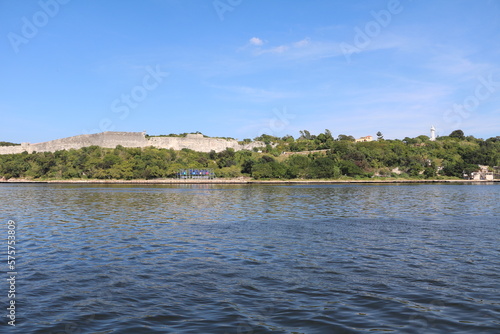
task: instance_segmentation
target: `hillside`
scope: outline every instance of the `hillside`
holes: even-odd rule
[[[175,177],[180,168],[212,168],[217,177],[230,177],[249,176],[255,179],[300,179],[379,178],[398,178],[429,179],[454,177],[461,178],[463,174],[479,170],[479,165],[500,166],[500,136],[490,138],[485,140],[463,135],[460,130],[453,132],[450,136],[440,137],[435,141],[430,141],[428,136],[421,136],[399,140],[380,140],[369,142],[354,142],[351,136],[340,135],[335,139],[328,130],[318,135],[312,135],[307,131],[301,131],[301,136],[296,139],[290,135],[281,138],[264,135],[254,139],[265,143],[266,147],[235,151],[231,147],[219,152],[199,152],[189,149],[178,150],[150,147],[128,148],[119,145],[114,148],[106,148],[95,146],[51,152],[38,152],[0,155],[0,178],[55,179],[150,179]]]

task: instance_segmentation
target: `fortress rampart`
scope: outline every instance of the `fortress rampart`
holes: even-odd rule
[[[250,150],[256,147],[261,147],[266,145],[261,142],[253,142],[242,145],[233,139],[207,138],[200,134],[189,134],[185,137],[151,137],[147,138],[144,132],[113,132],[109,131],[101,133],[81,135],[54,140],[46,142],[33,144],[27,143],[23,143],[17,146],[6,146],[0,147],[0,154],[13,154],[26,152],[30,153],[35,152],[53,152],[61,150],[77,149],[94,145],[106,148],[114,148],[119,145],[131,148],[131,147],[140,148],[152,146],[158,148],[162,148],[178,150],[185,148],[201,152],[209,152],[213,149],[216,153],[222,151],[228,148],[232,148],[236,151],[245,149]]]

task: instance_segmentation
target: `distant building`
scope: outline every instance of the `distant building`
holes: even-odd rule
[[[464,177],[465,179],[474,180],[484,180],[489,181],[494,179],[494,173],[489,171],[489,170],[488,166],[480,165],[479,166],[479,171],[474,172],[470,173],[470,175],[464,173]]]
[[[430,132],[431,131],[430,141],[435,141],[436,139],[436,130],[434,126],[431,126]]]
[[[369,142],[373,141],[373,136],[369,135],[369,136],[362,137],[358,139],[355,139],[355,142]]]
[[[494,180],[494,174],[491,172],[484,173],[478,172],[472,172],[470,176],[466,176],[465,178],[471,180],[487,180],[485,181],[491,180],[489,181]],[[466,173],[465,175],[467,175]]]

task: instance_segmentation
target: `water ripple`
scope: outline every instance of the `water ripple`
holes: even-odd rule
[[[23,333],[352,333],[378,332],[399,333],[463,333],[496,332],[500,327],[500,247],[499,204],[500,186],[438,185],[221,186],[207,185],[168,186],[80,185],[0,185],[0,210],[2,220],[14,219],[18,222],[19,248],[19,330]],[[471,197],[488,199],[488,206],[464,205]]]

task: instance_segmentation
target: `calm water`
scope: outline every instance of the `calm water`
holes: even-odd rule
[[[5,315],[8,304],[6,256],[7,222],[12,218],[17,224],[18,250],[16,288],[16,328],[12,329],[3,317],[0,332],[37,333],[363,333],[377,331],[399,333],[500,333],[500,185],[320,185],[266,186],[179,185],[175,186],[17,185],[1,184],[0,188],[3,252],[0,302]]]

